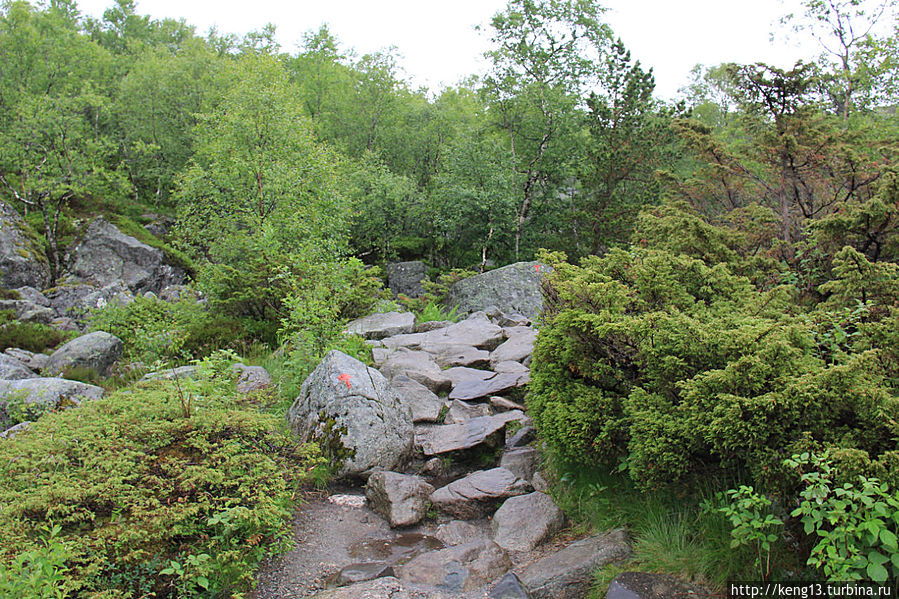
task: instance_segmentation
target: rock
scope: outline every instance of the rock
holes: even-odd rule
[[[121,358],[124,347],[123,342],[117,337],[106,332],[96,331],[76,338],[64,344],[52,353],[43,371],[55,376],[70,368],[90,368],[103,377],[109,376],[113,364]]]
[[[391,353],[401,348],[414,349],[419,349],[420,343],[427,338],[427,333],[410,333],[408,334],[402,334],[384,338],[381,340],[383,344]]]
[[[161,371],[148,373],[141,378],[142,381],[157,380],[192,379],[197,375],[198,367],[193,365],[187,365],[172,369],[168,369]]]
[[[532,485],[535,491],[547,492],[549,489],[549,485],[541,472],[536,471],[531,479]]]
[[[494,396],[489,398],[490,405],[499,411],[518,410],[524,412],[527,408],[523,405],[505,398],[496,396]]]
[[[429,353],[404,349],[401,349],[391,355],[379,368],[382,374],[389,379],[403,375],[420,383],[436,393],[450,389],[451,381],[443,372]]]
[[[536,429],[531,426],[523,426],[518,431],[507,440],[506,445],[507,448],[512,448],[523,447],[530,443],[536,439]]]
[[[328,504],[329,503],[337,506],[358,509],[365,507],[367,500],[366,496],[353,494],[335,494],[327,497]]]
[[[10,289],[28,286],[42,289],[48,285],[50,280],[50,272],[49,263],[41,248],[37,235],[12,206],[0,200],[0,287]]]
[[[502,415],[487,416],[474,418],[460,424],[439,425],[416,428],[415,437],[415,444],[426,456],[430,456],[469,449],[484,444],[491,447],[498,447],[502,445],[502,432],[509,420],[506,416],[510,412]]]
[[[37,371],[42,370],[50,357],[42,353],[36,353],[17,348],[9,348],[4,351],[4,354],[21,362],[29,369]]]
[[[503,577],[497,585],[493,588],[488,596],[489,599],[530,599],[531,596],[523,586],[518,578],[513,572],[509,572]]]
[[[490,361],[491,367],[495,368],[498,363],[508,361],[520,363],[530,357],[533,352],[536,336],[536,331],[529,327],[516,327],[504,329],[504,332],[509,338],[490,353]],[[511,335],[509,331],[515,331]]]
[[[436,508],[455,517],[463,519],[474,519],[488,515],[498,503],[509,497],[526,493],[530,490],[530,485],[504,468],[494,468],[489,470],[477,471],[436,490],[429,498]]]
[[[24,300],[43,307],[51,307],[51,304],[48,298],[36,288],[29,286],[23,286],[12,290],[19,294],[21,300]]]
[[[336,582],[340,586],[362,582],[388,576],[394,576],[394,571],[392,566],[386,562],[382,561],[367,562],[351,564],[343,567],[338,574]]]
[[[416,316],[410,312],[387,312],[385,313],[375,313],[353,321],[346,326],[346,331],[351,334],[356,334],[368,339],[374,339],[378,340],[396,335],[412,333]]]
[[[436,422],[444,405],[444,401],[422,384],[404,375],[397,375],[391,380],[391,384],[402,404],[410,408],[413,422]]]
[[[515,312],[509,313],[505,313],[495,306],[489,306],[483,309],[485,313],[492,322],[502,327],[528,326],[532,323],[529,318],[521,314]]]
[[[513,361],[502,361],[492,366],[492,370],[498,373],[529,374],[529,368],[521,363]]]
[[[48,324],[56,315],[55,311],[50,308],[42,306],[28,300],[22,299],[16,300],[0,300],[0,310],[11,311],[14,313],[14,318],[20,321],[42,324]]]
[[[419,469],[418,474],[421,476],[436,478],[444,475],[446,471],[446,466],[440,458],[435,457],[426,461],[423,466]]]
[[[13,439],[19,434],[29,429],[32,423],[29,421],[25,421],[19,423],[4,430],[0,434],[0,439]]]
[[[300,395],[286,414],[291,426],[303,441],[314,440],[321,442],[331,462],[340,469],[338,474],[345,476],[360,475],[372,469],[390,470],[405,464],[411,456],[413,435],[411,411],[400,402],[396,393],[381,373],[338,351],[332,349],[302,384]]]
[[[434,491],[433,487],[422,479],[416,476],[384,471],[372,473],[366,484],[366,495],[371,505],[372,510],[387,519],[391,527],[411,526],[419,522],[425,515],[430,505],[428,498]]]
[[[232,368],[239,372],[236,384],[236,389],[239,393],[248,394],[271,386],[271,377],[265,368],[258,366],[247,366],[241,363],[235,363]]]
[[[485,404],[471,404],[458,400],[453,400],[447,413],[444,422],[447,424],[460,424],[468,421],[474,418],[488,416],[492,415],[489,406]]]
[[[500,461],[500,467],[505,468],[523,480],[530,481],[538,469],[540,461],[540,453],[536,448],[528,447],[524,447],[510,450],[504,452]]]
[[[453,387],[469,381],[478,381],[482,382],[488,380],[497,374],[492,371],[472,368],[463,366],[450,367],[444,371],[444,375],[450,379]]]
[[[389,263],[385,266],[388,282],[388,286],[395,295],[404,295],[411,298],[416,298],[423,295],[422,281],[426,280],[426,267],[421,261],[410,261],[406,262]]]
[[[133,301],[133,294],[119,281],[101,288],[93,285],[75,281],[63,283],[46,293],[54,310],[62,316],[67,316],[78,321],[84,321],[89,315],[91,310],[100,309],[111,303],[119,305],[126,305]]]
[[[414,333],[420,333],[427,332],[447,327],[452,325],[453,321],[446,321],[426,321],[417,323],[414,329]]]
[[[532,320],[536,318],[542,308],[542,297],[541,280],[544,273],[552,269],[536,262],[519,262],[472,277],[460,280],[451,286],[443,304],[448,307],[458,306],[459,313],[468,313],[494,306],[504,313],[519,313]]]
[[[508,498],[493,515],[490,526],[490,534],[495,543],[507,551],[531,551],[539,544],[555,535],[565,525],[565,516],[549,495],[541,492]]]
[[[106,392],[100,387],[79,382],[58,378],[32,378],[16,380],[0,380],[0,411],[6,413],[9,402],[14,402],[18,404],[28,404],[22,406],[27,412],[34,412],[33,416],[37,417],[50,410],[55,408],[79,405],[82,401],[100,399]]]
[[[167,263],[162,251],[151,247],[124,233],[101,217],[97,217],[89,224],[82,239],[70,253],[70,272],[101,287],[120,282],[135,294],[150,291],[157,293],[167,286],[182,283],[185,279],[185,273],[181,268]]]
[[[446,596],[433,590],[424,591],[412,589],[396,578],[388,576],[335,589],[327,590],[312,595],[310,599],[450,599]]]
[[[372,347],[372,356],[373,362],[376,367],[380,367],[388,359],[392,352],[384,347]]]
[[[419,555],[407,563],[396,568],[399,577],[412,583],[438,587],[452,593],[467,592],[485,586],[511,568],[511,562],[503,550],[492,542],[482,540]]]
[[[38,375],[30,369],[21,361],[7,354],[0,354],[0,379],[7,380],[15,380],[36,378]]]
[[[424,337],[419,344],[420,349],[435,354],[439,354],[457,346],[467,346],[485,350],[492,350],[502,343],[505,338],[505,334],[502,328],[490,322],[483,313],[475,313],[465,320],[451,325],[447,327],[423,333]]]
[[[456,546],[478,541],[487,540],[486,532],[482,528],[461,520],[455,520],[439,525],[434,536],[447,546]]]
[[[188,299],[199,302],[200,294],[192,288],[186,285],[178,284],[174,285],[169,285],[160,290],[158,294],[159,299],[166,302],[175,303],[184,299]]]
[[[70,331],[75,332],[81,330],[78,324],[74,319],[67,317],[58,317],[50,320],[50,326],[55,329],[61,331]]]
[[[473,400],[504,393],[523,386],[529,382],[529,375],[525,373],[495,373],[491,376],[483,380],[470,379],[461,381],[453,386],[449,394],[449,399]]]
[[[614,578],[610,584],[606,595],[606,599],[667,599],[671,597],[678,597],[685,598],[693,596],[702,597],[710,597],[715,595],[709,590],[694,584],[687,583],[671,575],[663,574],[636,572],[623,572]]]
[[[623,560],[630,556],[631,551],[623,530],[617,529],[606,534],[589,537],[573,543],[530,564],[518,576],[534,599],[579,599],[586,596],[591,585],[593,572],[600,567],[610,563]]]
[[[435,355],[435,360],[441,368],[447,368],[459,366],[477,368],[489,364],[490,352],[483,350],[479,350],[472,346],[462,345],[451,345],[444,348]]]

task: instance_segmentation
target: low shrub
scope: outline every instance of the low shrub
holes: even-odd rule
[[[52,584],[73,597],[218,597],[241,592],[251,584],[255,567],[264,557],[285,547],[292,496],[320,462],[316,447],[298,444],[283,428],[283,418],[254,411],[233,388],[232,356],[219,353],[202,362],[197,381],[153,381],[70,410],[46,415],[12,441],[0,443],[0,506],[0,567],[9,580],[17,580],[40,559],[48,559],[43,528],[48,521],[59,527],[54,541],[64,547],[65,559],[52,562],[65,580]],[[24,562],[20,556],[35,556]]]
[[[10,348],[18,348],[37,353],[46,352],[55,348],[76,336],[77,332],[65,331],[60,331],[46,325],[35,323],[22,322],[14,319],[14,314],[10,311],[0,311],[0,351]]]

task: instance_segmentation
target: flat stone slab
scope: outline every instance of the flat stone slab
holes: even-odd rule
[[[436,422],[444,405],[444,401],[429,389],[420,383],[404,375],[397,375],[390,382],[401,403],[410,409],[413,422]]]
[[[401,579],[414,583],[444,589],[449,592],[467,592],[485,586],[505,573],[512,565],[510,559],[500,547],[488,540],[481,540],[419,555],[407,563],[395,569]]]
[[[435,359],[438,365],[442,368],[448,368],[457,366],[470,367],[475,368],[488,365],[490,361],[490,352],[486,350],[481,350],[472,346],[464,345],[452,345],[446,347],[435,355]]]
[[[513,327],[504,329],[505,334],[510,335],[508,339],[491,352],[490,357],[490,362],[492,366],[505,361],[522,362],[532,355],[536,336],[536,331],[529,327]]]
[[[415,322],[415,316],[410,312],[388,312],[384,313],[375,313],[353,321],[347,324],[346,331],[352,334],[356,334],[368,339],[381,339],[398,335],[412,333]]]
[[[482,540],[487,540],[487,534],[483,527],[476,526],[468,522],[460,520],[454,520],[438,526],[434,536],[447,546],[455,546]]]
[[[381,341],[385,348],[392,352],[398,350],[399,348],[418,349],[422,341],[426,339],[427,333],[411,333],[407,334],[402,334],[384,338]]]
[[[492,350],[505,340],[505,334],[502,328],[492,323],[481,313],[447,327],[424,333],[425,337],[420,343],[420,348],[431,353],[438,354],[450,347],[463,345],[485,350]]]
[[[489,470],[477,471],[436,490],[430,497],[431,501],[437,509],[461,519],[475,519],[488,515],[499,502],[510,497],[526,493],[531,489],[529,484],[504,468],[494,468]]]
[[[402,375],[406,376],[420,383],[436,393],[449,389],[452,383],[435,361],[432,355],[426,352],[401,349],[391,355],[379,368],[380,372],[389,379]]]
[[[487,404],[472,404],[459,400],[453,400],[445,417],[444,422],[447,424],[458,424],[466,422],[474,418],[487,416],[491,416],[492,412],[490,408]]]
[[[486,444],[497,447],[502,444],[501,437],[501,432],[509,421],[524,415],[519,412],[512,411],[492,416],[485,416],[474,418],[460,424],[439,425],[424,427],[416,427],[415,438],[415,444],[426,456],[430,456],[469,449],[482,444]]]
[[[498,509],[491,520],[490,529],[491,537],[499,546],[508,551],[524,552],[533,550],[536,546],[555,535],[565,524],[565,515],[549,495],[541,492],[536,492],[509,498]]]
[[[529,382],[529,373],[496,373],[488,379],[482,381],[472,380],[463,381],[453,387],[449,395],[449,399],[472,400],[501,394],[525,385]]]
[[[14,380],[36,378],[38,375],[34,372],[24,363],[18,359],[6,354],[0,354],[0,379],[5,380]]]
[[[617,529],[605,534],[592,536],[575,542],[530,564],[517,574],[534,599],[580,599],[586,596],[592,582],[592,574],[598,568],[610,563],[624,560],[632,553],[623,529]]]

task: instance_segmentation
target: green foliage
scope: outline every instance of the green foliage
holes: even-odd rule
[[[447,311],[442,305],[432,301],[425,305],[416,316],[416,322],[443,321],[451,321],[455,322],[458,318],[457,312],[458,306],[454,306],[451,310]]]
[[[783,525],[783,521],[769,512],[772,500],[758,494],[751,486],[742,485],[737,489],[728,490],[727,495],[730,499],[729,505],[716,509],[729,519],[733,527],[731,547],[749,546],[754,549],[756,555],[755,566],[762,580],[768,580],[771,574],[771,565],[770,560],[772,545],[780,536],[772,531]]]
[[[65,563],[71,557],[65,545],[60,539],[62,527],[51,523],[40,527],[41,538],[40,543],[34,549],[21,553],[10,565],[0,564],[0,597],[27,597],[37,599],[64,599],[70,595],[65,588],[65,575],[68,570]]]
[[[78,333],[69,331],[60,331],[44,324],[22,322],[14,319],[14,314],[10,311],[0,311],[0,351],[10,348],[18,348],[37,353],[53,349],[72,338]]]
[[[791,512],[794,517],[800,517],[806,534],[814,534],[818,539],[808,560],[808,565],[821,569],[830,581],[871,580],[881,583],[899,578],[899,546],[896,541],[899,530],[899,496],[876,478],[858,476],[855,483],[846,482],[841,485],[836,482],[837,471],[827,453],[820,455],[804,452],[784,461],[785,465],[798,471],[804,486],[800,494],[801,504]]]
[[[68,549],[66,557],[55,560],[57,573],[64,562],[64,582],[56,585],[71,596],[144,596],[155,593],[155,597],[220,596],[239,592],[252,584],[254,568],[264,557],[283,548],[290,534],[286,525],[295,488],[320,461],[316,448],[301,445],[282,431],[280,418],[255,412],[233,388],[232,356],[220,354],[201,363],[199,379],[192,381],[156,381],[85,404],[76,409],[46,415],[13,442],[0,444],[0,473],[4,481],[0,496],[4,508],[0,514],[0,561],[4,568],[21,568],[21,556],[47,555],[40,529],[50,520],[60,529],[55,538]],[[179,388],[192,397],[192,411],[185,418]]]

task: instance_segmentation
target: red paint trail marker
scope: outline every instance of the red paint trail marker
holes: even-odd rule
[[[350,384],[351,377],[349,374],[343,373],[337,377],[339,381],[344,382],[347,386],[348,389],[351,389],[351,382]]]
[[[537,273],[539,274],[540,269],[540,265],[538,264],[536,264],[535,267]]]

